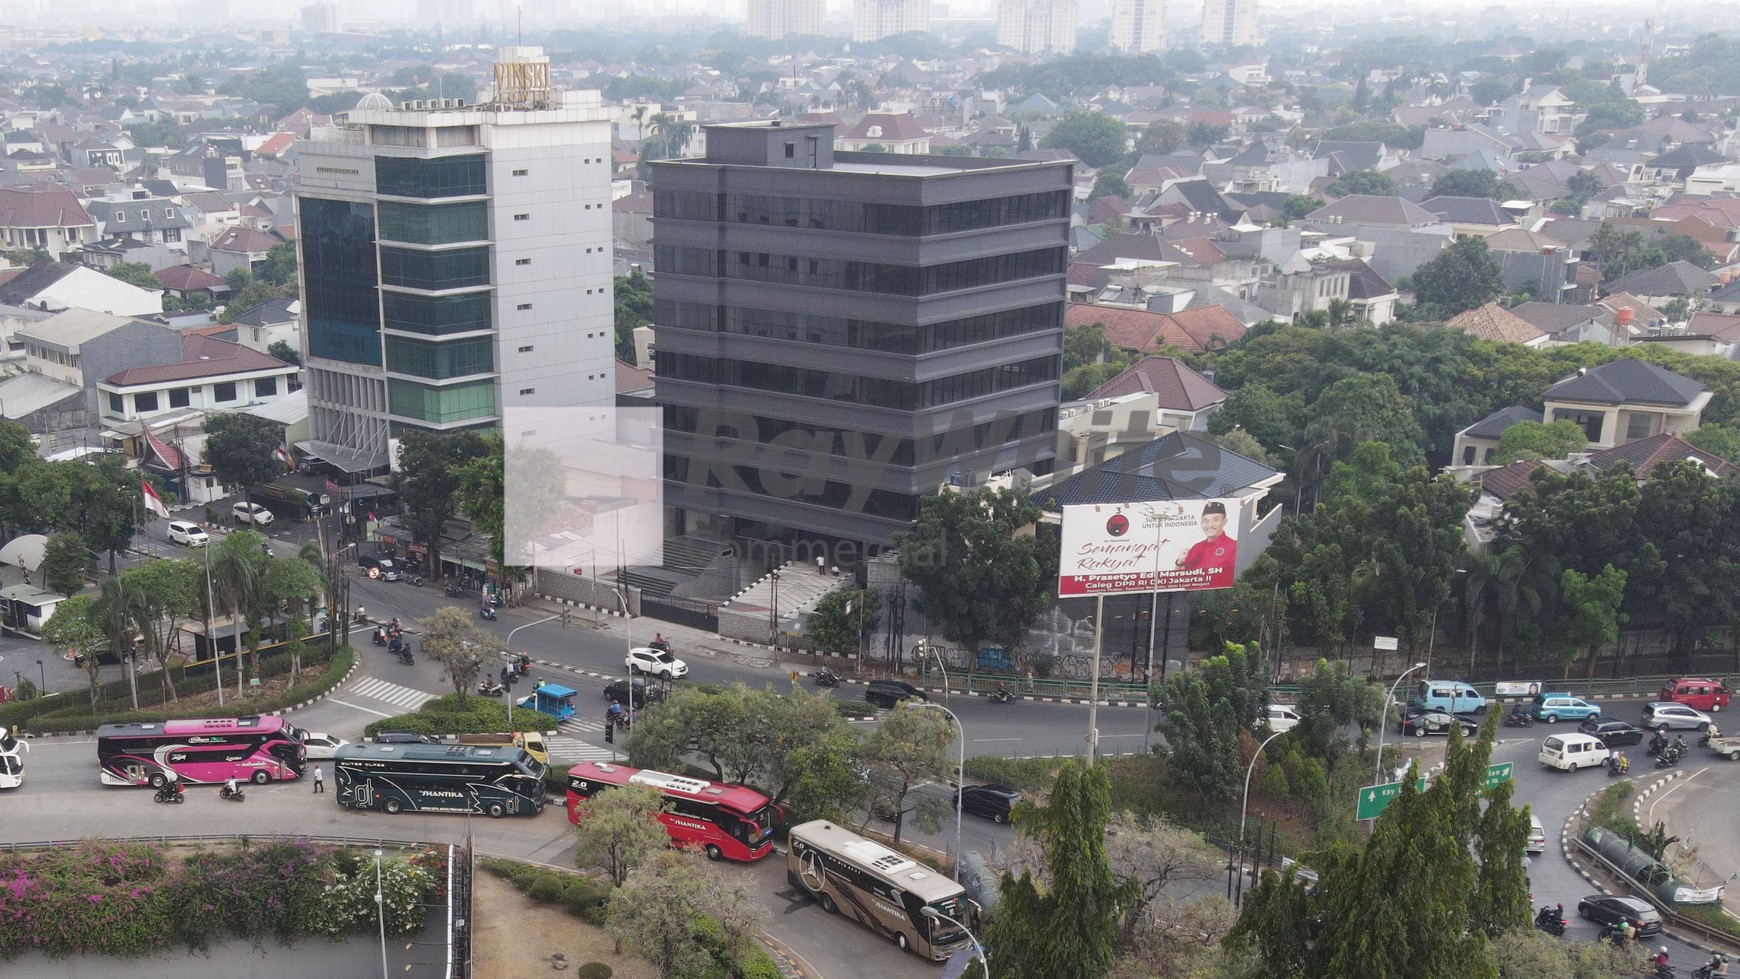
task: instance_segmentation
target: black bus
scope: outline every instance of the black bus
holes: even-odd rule
[[[325,514],[330,504],[330,497],[326,494],[315,491],[304,490],[286,483],[271,483],[253,488],[248,495],[251,500],[284,517],[303,521]]]
[[[509,815],[532,815],[541,811],[547,801],[542,767],[521,748],[511,745],[485,746],[456,744],[351,744],[340,748],[335,758],[336,804],[359,809],[383,809],[390,814],[405,811],[485,814],[497,818]]]

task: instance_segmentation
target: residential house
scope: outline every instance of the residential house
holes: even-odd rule
[[[1296,252],[1290,259],[1264,273],[1261,277],[1252,301],[1280,318],[1295,320],[1306,313],[1316,311],[1328,312],[1335,301],[1347,301],[1351,275],[1350,271],[1336,267],[1335,263],[1313,264]]]
[[[102,378],[96,385],[102,423],[110,427],[127,422],[148,421],[177,411],[207,409],[238,409],[271,401],[300,388],[300,368],[243,345],[186,331],[179,334],[180,353],[174,362],[129,367]]]
[[[175,297],[185,303],[205,305],[230,292],[228,284],[224,279],[196,266],[178,265],[155,271],[155,275],[167,294]]]
[[[1575,274],[1579,264],[1576,252],[1566,244],[1545,234],[1513,226],[1484,237],[1490,254],[1498,261],[1506,290],[1510,292],[1527,292],[1551,301],[1567,299],[1566,294],[1576,288]]]
[[[185,232],[194,225],[184,207],[171,199],[151,198],[141,191],[132,197],[122,200],[99,200],[90,202],[87,209],[100,228],[100,235],[105,239],[123,238],[143,242],[159,242],[169,244],[182,244]]]
[[[1721,283],[1719,277],[1687,261],[1680,260],[1652,269],[1638,270],[1609,283],[1608,290],[1628,292],[1658,306],[1674,299],[1710,296]]]
[[[882,113],[871,113],[866,115],[854,126],[835,135],[835,151],[862,151],[879,146],[887,153],[903,155],[921,155],[930,153],[930,135],[913,116]]]
[[[1671,349],[1693,355],[1713,356],[1734,359],[1740,351],[1740,315],[1700,311],[1693,314],[1688,322],[1679,324],[1665,323],[1651,325],[1645,334],[1637,338],[1638,342]]]
[[[1492,464],[1492,456],[1504,431],[1521,422],[1541,423],[1542,413],[1526,407],[1514,406],[1494,412],[1457,433],[1453,443],[1452,466],[1483,466]]]
[[[300,354],[302,347],[300,325],[300,301],[292,298],[273,298],[239,314],[232,319],[230,324],[235,330],[235,341],[256,351],[265,352],[275,343],[282,342]]]
[[[1684,192],[1689,195],[1740,194],[1740,164],[1732,163],[1722,163],[1699,167],[1684,178]]]
[[[1345,236],[1363,244],[1362,255],[1367,254],[1370,265],[1388,281],[1410,276],[1422,265],[1438,255],[1451,241],[1452,227],[1433,214],[1400,197],[1369,195],[1349,195],[1314,211],[1305,218],[1304,227],[1309,231],[1335,236]]]
[[[1400,161],[1395,151],[1380,141],[1352,141],[1320,140],[1313,152],[1313,157],[1325,162],[1327,176],[1338,177],[1349,172],[1362,170],[1387,171],[1398,165]]]
[[[1469,237],[1487,237],[1505,229],[1517,227],[1516,217],[1490,198],[1482,197],[1435,196],[1421,201],[1419,207],[1452,226],[1454,235],[1457,240]]]
[[[1627,345],[1632,341],[1626,326],[1621,324],[1617,313],[1602,306],[1532,301],[1513,306],[1508,312],[1547,334],[1546,347],[1588,342],[1611,346]]]
[[[1501,342],[1517,343],[1532,348],[1545,347],[1549,338],[1545,332],[1494,303],[1488,303],[1480,307],[1462,312],[1444,323],[1446,328],[1466,333],[1475,338]]]
[[[1740,313],[1740,276],[1736,276],[1712,292],[1708,300],[1709,305],[1713,311],[1726,314]]]
[[[213,273],[226,278],[231,271],[244,269],[252,273],[258,272],[271,249],[282,242],[280,238],[246,227],[234,227],[226,230],[202,249],[196,244],[190,251],[190,257],[197,261],[202,258],[210,263]]]
[[[1701,383],[1637,359],[1625,359],[1585,369],[1551,386],[1544,395],[1546,421],[1571,420],[1583,428],[1591,448],[1604,449],[1662,433],[1681,434],[1697,429],[1702,412],[1711,399],[1711,394]]]
[[[1153,417],[1158,426],[1179,431],[1206,431],[1209,416],[1226,400],[1227,394],[1204,376],[1174,357],[1146,356],[1089,393],[1085,400],[1090,401],[1138,394],[1155,396],[1158,414]]]
[[[1557,86],[1545,84],[1527,86],[1524,91],[1501,102],[1492,117],[1493,123],[1502,131],[1513,134],[1534,133],[1570,135],[1582,117],[1576,110],[1576,103]]]
[[[162,312],[162,295],[159,291],[144,289],[85,266],[61,262],[42,262],[23,270],[0,284],[0,304],[26,306],[42,310],[57,311],[75,308],[104,312],[120,316],[139,315]]]
[[[1489,153],[1499,160],[1508,161],[1521,147],[1520,141],[1483,124],[1471,123],[1451,128],[1429,128],[1425,130],[1422,145],[1413,155],[1419,159],[1445,161],[1459,160],[1481,152]]]
[[[1278,141],[1268,142],[1258,140],[1223,163],[1203,164],[1202,175],[1226,193],[1240,194],[1269,192],[1285,194],[1304,193],[1313,181],[1328,174],[1330,161],[1301,153]]]
[[[1318,267],[1348,274],[1345,298],[1352,303],[1354,317],[1365,320],[1376,326],[1381,326],[1394,320],[1399,294],[1393,286],[1364,260],[1356,258],[1323,263]]]
[[[1221,307],[1214,306],[1172,313],[1075,303],[1066,306],[1065,323],[1067,328],[1101,325],[1104,329],[1109,343],[1115,348],[1137,355],[1155,354],[1172,347],[1194,354],[1222,349],[1245,335],[1246,326]]]
[[[52,184],[39,183],[21,187],[0,186],[0,237],[6,249],[40,248],[57,260],[96,236],[96,223],[71,190]]]
[[[1660,184],[1683,185],[1688,178],[1701,168],[1719,166],[1728,162],[1726,157],[1706,143],[1685,143],[1643,163],[1641,175],[1644,180]]]
[[[89,420],[98,418],[97,381],[130,367],[181,361],[180,333],[172,329],[133,318],[82,309],[69,309],[42,321],[19,328],[14,335],[25,345],[27,371],[83,393],[83,408]]]

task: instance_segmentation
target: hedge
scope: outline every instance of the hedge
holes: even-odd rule
[[[45,734],[94,729],[102,724],[159,721],[168,717],[195,718],[265,714],[294,707],[332,689],[348,674],[354,661],[354,650],[345,646],[332,655],[317,646],[304,651],[303,666],[326,666],[314,679],[283,691],[268,692],[261,695],[198,708],[171,702],[166,708],[161,699],[161,684],[155,673],[139,677],[140,710],[133,710],[127,679],[123,678],[100,685],[97,710],[92,712],[87,689],[0,706],[0,726],[16,725],[26,732]],[[177,696],[185,697],[212,691],[212,678],[202,676],[181,679],[172,683]],[[291,666],[288,654],[261,658],[260,671],[262,679],[286,675]]]
[[[521,708],[515,710],[515,727],[510,727],[505,704],[498,699],[468,694],[462,707],[456,694],[448,694],[425,703],[416,712],[377,720],[365,726],[365,737],[371,737],[382,730],[407,731],[428,735],[507,732],[513,730],[546,730],[554,727],[554,719],[542,713]]]

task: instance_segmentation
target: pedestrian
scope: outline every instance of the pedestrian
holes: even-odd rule
[[[819,575],[825,574],[826,562],[824,556],[817,555],[816,562]]]
[[[313,769],[313,793],[318,794],[323,793],[324,789],[324,778],[322,768],[318,763]]]

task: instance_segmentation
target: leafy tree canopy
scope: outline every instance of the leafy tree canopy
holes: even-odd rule
[[[1342,197],[1352,194],[1359,194],[1383,196],[1394,196],[1397,189],[1393,181],[1387,176],[1375,170],[1356,170],[1345,173],[1330,184],[1324,191],[1332,196]]]
[[[1097,168],[1112,164],[1125,154],[1128,140],[1123,124],[1113,117],[1098,112],[1078,111],[1064,116],[1043,139],[1041,145],[1046,148],[1059,148],[1071,150],[1086,166]]]

